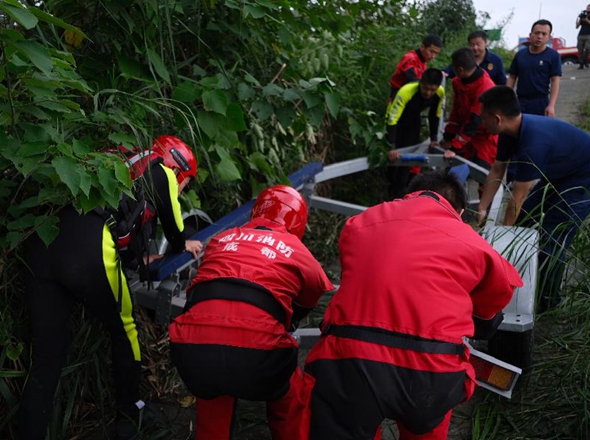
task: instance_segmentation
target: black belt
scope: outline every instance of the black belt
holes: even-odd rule
[[[185,311],[187,311],[194,305],[200,302],[210,300],[217,299],[246,302],[259,308],[267,312],[286,327],[286,312],[284,308],[270,291],[259,285],[243,280],[236,278],[221,278],[196,284],[190,291],[190,296],[185,305]]]
[[[536,94],[518,95],[518,99],[534,99],[547,98],[549,94],[535,93]]]
[[[463,344],[459,344],[423,338],[386,330],[374,327],[351,325],[341,325],[327,324],[322,331],[322,335],[330,335],[384,345],[389,347],[405,349],[425,353],[438,354],[464,355],[465,348]]]

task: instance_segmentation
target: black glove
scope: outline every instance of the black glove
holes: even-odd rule
[[[486,340],[491,339],[497,330],[500,324],[502,323],[504,315],[503,312],[500,312],[490,319],[484,319],[474,316],[473,315],[473,320],[475,328],[473,339]]]

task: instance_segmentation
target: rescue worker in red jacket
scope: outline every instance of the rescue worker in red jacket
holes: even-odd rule
[[[315,378],[311,399],[310,440],[372,440],[386,417],[397,421],[401,439],[446,440],[452,408],[471,397],[475,386],[475,376],[463,338],[473,336],[476,330],[491,336],[501,321],[501,312],[511,299],[514,287],[523,285],[518,271],[460,218],[466,206],[466,192],[454,176],[443,171],[419,174],[410,182],[406,197],[375,206],[347,220],[339,240],[342,277],[340,287],[328,306],[321,326],[322,336],[306,358],[305,372]]]
[[[147,418],[140,395],[141,367],[141,356],[132,301],[117,249],[118,237],[114,237],[102,210],[94,210],[86,214],[79,213],[71,206],[66,206],[59,214],[59,235],[48,247],[36,233],[25,244],[25,259],[33,275],[26,277],[25,298],[30,317],[32,345],[32,360],[25,387],[21,407],[19,433],[19,440],[44,440],[46,436],[55,392],[65,363],[70,339],[69,320],[73,304],[80,301],[111,335],[112,355],[112,368],[116,390],[117,420],[115,424],[116,439],[136,439],[141,421]],[[201,242],[183,238],[183,224],[178,197],[183,188],[196,176],[197,164],[193,152],[184,142],[174,136],[160,136],[154,143],[143,162],[143,177],[150,186],[152,214],[142,213],[147,218],[157,215],[174,252],[188,251],[196,258],[202,247]],[[141,229],[147,225],[140,218],[136,228]],[[142,235],[139,230],[134,238],[139,240]]]
[[[305,316],[317,303],[321,295],[335,289],[320,265],[301,241],[307,222],[307,205],[302,196],[293,188],[280,185],[265,189],[258,197],[253,207],[250,221],[245,226],[226,230],[210,240],[195,278],[187,290],[188,298],[184,313],[170,325],[171,357],[188,389],[196,396],[196,440],[229,440],[236,398],[267,402],[268,423],[274,440],[299,438],[291,425],[291,407],[297,402],[301,371],[297,368],[298,344],[288,331],[291,326]]]
[[[456,76],[452,81],[453,93],[453,107],[444,132],[442,146],[447,149],[444,154],[445,158],[450,159],[457,154],[489,170],[495,159],[497,152],[498,136],[490,133],[483,122],[481,115],[481,104],[478,99],[481,94],[495,85],[486,71],[477,65],[473,52],[468,48],[462,48],[452,53],[452,63]]]
[[[389,101],[393,100],[399,89],[404,85],[410,82],[414,82],[419,81],[427,67],[428,63],[434,60],[439,54],[442,48],[442,40],[437,35],[429,34],[422,41],[418,49],[411,50],[404,55],[397,65],[395,70],[391,77],[390,84],[391,88]]]

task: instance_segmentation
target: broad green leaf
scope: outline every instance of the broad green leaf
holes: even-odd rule
[[[50,74],[53,67],[53,62],[50,54],[45,47],[35,41],[29,40],[16,41],[15,43],[17,47],[35,66],[46,74]]]
[[[101,199],[99,191],[95,188],[91,188],[90,194],[89,196],[81,195],[78,199],[76,205],[77,207],[82,209],[86,213],[97,207]]]
[[[216,74],[216,76],[218,80],[218,88],[226,90],[232,89],[233,85],[229,80],[227,77],[227,74],[221,72]],[[220,68],[223,69],[223,65],[221,65]]]
[[[82,141],[75,138],[74,138],[72,142],[73,152],[77,155],[81,157],[85,157],[91,151],[91,147],[87,144]]]
[[[272,169],[266,158],[261,152],[255,152],[249,156],[249,162],[252,167],[265,175],[268,175],[272,174]]]
[[[33,208],[39,206],[39,197],[40,196],[36,195],[31,197],[18,204],[11,204],[8,208],[8,212],[12,217],[16,218],[21,216],[23,212],[30,208]]]
[[[263,95],[266,96],[280,96],[283,94],[284,90],[283,88],[273,83],[270,83],[263,87]]]
[[[192,66],[193,68],[193,74],[196,76],[205,76],[207,73],[208,72],[196,64]]]
[[[225,122],[224,127],[229,130],[236,132],[243,131],[247,129],[244,116],[242,109],[238,104],[234,103],[230,103],[227,109]]]
[[[0,31],[0,40],[7,42],[17,41],[25,39],[24,35],[20,32],[17,31],[13,29],[4,29]]]
[[[278,122],[284,127],[288,127],[296,120],[297,116],[295,111],[292,106],[286,106],[276,110],[275,112]]]
[[[267,14],[266,13],[265,11],[261,9],[251,5],[245,5],[243,10],[245,18],[249,17],[247,16],[251,14],[253,18],[258,19],[263,17]]]
[[[219,130],[215,138],[215,143],[229,150],[235,149],[240,147],[240,144],[237,132],[224,129],[226,130]]]
[[[126,77],[137,78],[143,77],[142,65],[137,61],[133,59],[124,56],[120,56],[117,60],[118,61],[118,65],[122,75]]]
[[[312,108],[317,106],[321,104],[322,102],[321,98],[314,93],[313,93],[309,91],[305,91],[302,95],[307,107],[308,108]]]
[[[29,142],[21,145],[19,152],[20,156],[26,157],[43,154],[43,153],[47,152],[48,147],[47,143],[43,141],[37,142]]]
[[[325,112],[324,111],[324,107],[322,106],[317,106],[307,109],[305,109],[304,112],[309,121],[315,126],[318,127],[321,123],[324,117]]]
[[[48,132],[44,129],[44,125],[36,124],[32,124],[25,122],[23,122],[18,125],[24,131],[24,137],[25,141],[30,142],[37,142],[37,141],[46,143],[46,146],[50,141],[50,137]]]
[[[197,118],[199,127],[209,138],[213,139],[217,134],[219,129],[223,122],[223,116],[210,112],[202,111],[198,111]]]
[[[302,96],[301,91],[297,89],[293,88],[289,88],[285,90],[283,94],[283,98],[287,101],[293,101],[300,100]]]
[[[118,132],[116,133],[112,133],[108,136],[110,140],[117,145],[123,145],[131,151],[137,142],[136,138],[126,133]]]
[[[207,77],[204,77],[200,82],[201,85],[206,88],[211,89],[221,88],[219,84],[219,78],[216,76],[211,76]]]
[[[59,142],[55,145],[55,149],[57,149],[57,151],[63,155],[70,157],[73,157],[73,153],[71,145],[67,143],[63,142]]]
[[[5,3],[3,0],[0,4],[0,10],[4,11],[8,15],[18,23],[26,29],[30,29],[34,28],[38,24],[38,20],[29,10],[25,8],[21,5],[15,6]]]
[[[126,188],[131,188],[132,184],[130,173],[128,166],[122,161],[117,160],[114,163],[115,176],[118,181],[122,183]]]
[[[49,101],[45,100],[47,101],[40,101],[36,104],[47,109],[56,111],[62,113],[66,113],[70,111],[70,109],[66,106],[58,102],[53,101]]]
[[[232,181],[241,179],[241,175],[230,155],[228,151],[220,146],[215,144],[214,148],[221,160],[215,167],[216,175],[223,181]]]
[[[11,250],[15,249],[22,241],[25,237],[25,234],[21,232],[11,231],[6,234],[5,241],[8,245],[8,248]]]
[[[86,170],[81,170],[80,175],[80,189],[86,197],[88,197],[90,193],[92,182],[93,181],[91,173],[90,173]]]
[[[23,230],[33,227],[35,223],[37,216],[31,214],[27,214],[22,216],[15,220],[10,222],[6,225],[8,230],[12,231]]]
[[[268,102],[264,101],[257,101],[252,104],[251,108],[252,110],[260,121],[264,121],[268,119],[272,116],[273,112],[273,108]]]
[[[240,101],[250,100],[254,97],[256,93],[254,89],[249,86],[245,83],[240,83],[238,86],[238,97]]]
[[[35,106],[25,106],[21,108],[21,112],[24,113],[31,115],[40,120],[47,120],[51,117],[50,116],[39,108]]]
[[[113,171],[104,167],[100,167],[98,171],[98,178],[103,190],[103,195],[108,196],[113,196],[117,191],[118,185],[118,181],[114,177]],[[117,198],[119,195],[117,193]]]
[[[338,94],[332,93],[324,93],[326,104],[330,113],[333,118],[337,118],[340,107],[340,98]]]
[[[80,175],[77,169],[77,164],[75,160],[69,157],[56,157],[51,162],[62,182],[65,183],[70,190],[75,197],[78,193],[80,184]]]
[[[300,87],[304,89],[308,89],[312,87],[312,86],[308,81],[301,79],[300,78],[299,82],[298,82]]]
[[[244,77],[244,79],[254,85],[259,87],[261,86],[258,80],[248,73],[246,73]]]
[[[36,228],[36,232],[46,245],[49,245],[56,238],[59,233],[59,229],[58,225],[59,219],[55,216],[48,217],[40,217],[39,219],[40,221]]]
[[[49,14],[42,10],[36,7],[30,7],[29,11],[33,14],[39,19],[46,22],[50,23],[64,29],[70,31],[83,37],[87,38],[86,34],[80,29],[67,23],[61,19]]]
[[[326,77],[314,77],[309,80],[309,82],[311,85],[312,86],[316,86],[322,83],[326,83],[332,87],[334,87],[336,84]]]
[[[43,101],[51,99],[55,99],[57,96],[56,90],[52,88],[40,87],[36,85],[28,86],[28,90],[33,93],[34,97],[35,104],[40,101]]]
[[[16,344],[9,344],[6,349],[6,354],[8,358],[12,361],[17,361],[21,354],[24,348],[24,346],[22,342],[20,342]],[[14,371],[15,375],[11,377],[19,377],[24,375],[24,372]],[[7,377],[6,374],[5,376],[3,371],[2,377]],[[21,374],[17,376],[18,373],[22,373]]]
[[[171,83],[170,76],[168,71],[160,56],[151,48],[147,48],[146,53],[147,51],[148,58],[154,69],[159,76],[165,81],[169,84]]]
[[[226,94],[223,90],[212,90],[203,92],[202,97],[203,103],[206,109],[223,115],[227,115],[226,114],[228,103],[228,98]]]
[[[241,175],[239,171],[234,163],[231,159],[222,159],[215,167],[216,175],[221,179],[219,180],[227,182],[232,181],[239,180],[241,179]]]
[[[12,194],[12,192],[17,184],[17,183],[7,179],[0,179],[0,197],[6,197]]]
[[[182,83],[174,89],[171,98],[186,103],[191,103],[200,98],[202,92],[201,88],[197,83],[187,81]]]

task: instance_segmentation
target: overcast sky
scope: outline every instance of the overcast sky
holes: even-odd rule
[[[553,36],[565,38],[567,46],[576,46],[578,31],[575,27],[575,21],[578,14],[590,4],[590,0],[577,1],[569,0],[473,0],[476,11],[484,11],[490,13],[491,19],[486,28],[492,28],[503,21],[514,11],[513,17],[504,29],[504,40],[507,48],[512,48],[517,45],[519,36],[524,37],[528,36],[532,23],[540,18],[548,19],[553,25]]]

